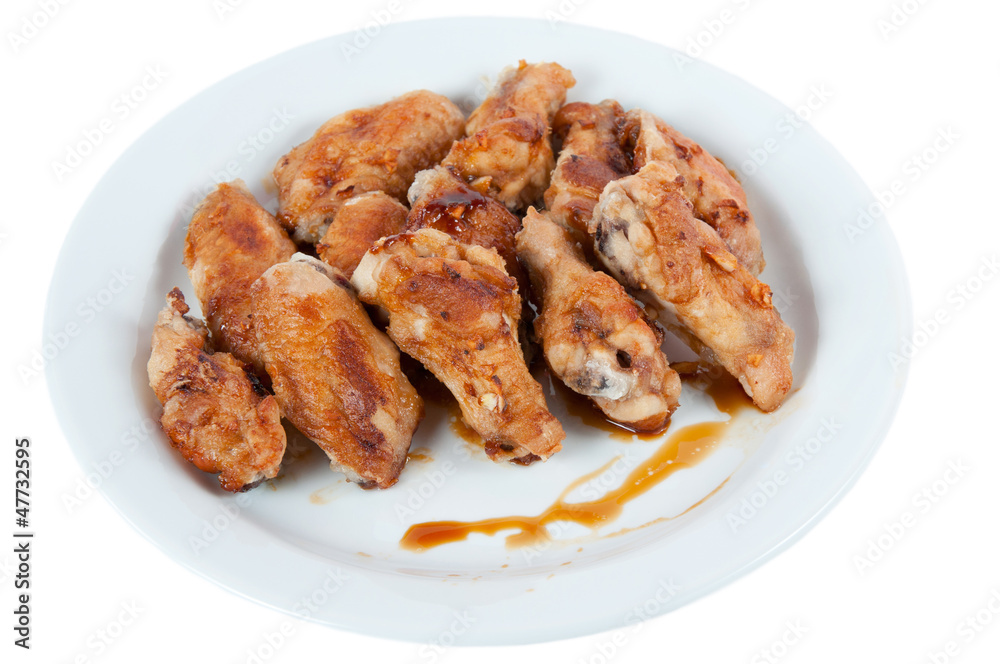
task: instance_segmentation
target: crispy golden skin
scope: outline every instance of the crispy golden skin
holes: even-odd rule
[[[570,71],[554,63],[527,64],[522,60],[518,66],[506,68],[485,100],[471,115],[465,127],[467,137],[456,143],[442,163],[453,168],[481,191],[495,197],[512,210],[522,210],[539,199],[547,186],[554,162],[550,139],[552,119],[565,100],[566,91],[576,83]]]
[[[319,257],[328,264],[338,269],[349,277],[369,247],[380,238],[399,233],[406,224],[408,209],[395,198],[381,192],[369,192],[350,199],[340,208],[322,239],[316,247]]]
[[[272,266],[251,288],[256,336],[282,412],[295,426],[324,450],[333,467],[364,488],[387,488],[395,483],[403,467],[414,431],[423,416],[423,402],[400,369],[399,353],[391,341],[374,327],[343,275],[321,261],[298,253],[291,261]]]
[[[404,352],[418,360],[442,382],[458,400],[465,422],[483,437],[487,454],[494,460],[511,460],[524,463],[547,458],[559,450],[565,435],[560,424],[548,410],[542,390],[527,369],[517,335],[521,304],[515,280],[506,274],[503,262],[496,251],[475,245],[459,243],[440,231],[427,228],[387,238],[376,244],[363,259],[351,279],[363,301],[386,308],[390,320],[388,334]]]
[[[545,191],[544,200],[553,220],[570,230],[577,241],[590,245],[587,227],[594,208],[606,184],[631,173],[631,161],[620,140],[620,126],[624,123],[625,113],[617,101],[605,100],[598,105],[581,102],[570,103],[562,107],[556,115],[553,125],[554,136],[563,143],[549,188]]]
[[[287,260],[295,251],[294,245],[272,215],[259,205],[241,179],[227,184],[221,184],[199,204],[189,225],[185,242],[184,259],[196,295],[199,299],[216,348],[231,353],[238,359],[251,365],[260,378],[266,379],[256,346],[250,315],[249,287],[270,265]]]
[[[343,203],[350,198],[366,192],[381,191],[402,201],[416,173],[439,162],[462,134],[464,117],[460,109],[443,96],[424,90],[405,94],[380,105],[348,111],[326,122],[312,138],[294,148],[277,162],[273,174],[279,189],[279,219],[299,242],[316,242],[321,239]]]
[[[167,305],[159,314],[152,338],[152,351],[147,367],[150,384],[163,407],[160,423],[172,444],[189,461],[203,471],[219,474],[219,481],[223,489],[234,492],[245,491],[276,475],[286,447],[285,432],[280,423],[280,411],[273,396],[263,396],[263,390],[255,387],[243,364],[227,353],[212,353],[208,345],[208,329],[201,321],[185,316],[189,309],[180,290],[175,288],[167,295]]]
[[[782,402],[792,385],[793,332],[782,320],[771,302],[771,290],[742,266],[713,229],[697,218],[673,167],[656,161],[648,163],[636,174],[607,185],[590,223],[597,253],[612,273],[638,297],[648,302],[667,316],[668,328],[678,333],[694,350],[732,373],[761,410],[773,412]]]
[[[440,166],[419,173],[409,191],[411,207],[405,230],[411,232],[424,228],[432,228],[446,233],[461,243],[478,245],[496,250],[504,261],[505,272],[517,279],[522,288],[527,286],[527,281],[516,259],[515,236],[521,225],[520,219],[491,197],[480,193],[465,183],[447,167]]]
[[[546,361],[555,374],[571,389],[590,398],[612,420],[639,431],[662,430],[677,406],[681,387],[680,378],[670,367],[660,347],[660,339],[644,318],[642,310],[613,277],[590,268],[568,231],[530,207],[517,240],[518,256],[527,268],[535,292],[541,300],[541,312],[534,322],[535,333],[542,345]]]
[[[622,131],[623,142],[632,153],[634,173],[651,161],[661,161],[672,166],[683,179],[682,190],[685,196],[692,204],[695,216],[716,230],[729,249],[746,269],[756,276],[763,270],[765,263],[762,252],[760,233],[748,208],[745,193],[741,185],[723,164],[699,145],[651,113],[637,108],[628,112]]]

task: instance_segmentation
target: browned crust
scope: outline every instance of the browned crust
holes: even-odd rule
[[[632,164],[629,155],[623,148],[620,136],[620,125],[624,122],[625,114],[620,105],[612,100],[606,100],[599,104],[576,102],[564,105],[557,114],[553,123],[554,136],[562,145],[551,183],[544,196],[545,204],[557,222],[573,231],[578,242],[587,239],[587,224],[606,184],[630,173]]]
[[[174,288],[167,297],[167,306],[161,313],[154,333],[149,368],[151,386],[164,408],[160,419],[161,427],[174,447],[190,462],[203,471],[218,474],[222,489],[232,492],[245,491],[276,475],[286,446],[285,433],[280,423],[280,413],[274,397],[262,395],[246,372],[243,364],[228,353],[211,353],[207,345],[207,332],[201,324],[184,316],[189,310],[179,289]]]
[[[383,192],[371,192],[357,197],[348,202],[340,208],[321,241],[316,246],[317,253],[324,262],[338,269],[349,277],[368,249],[379,239],[400,232],[406,224],[408,209],[396,199]]]
[[[759,230],[747,205],[746,194],[741,185],[723,163],[698,144],[655,115],[639,109],[627,112],[621,132],[622,143],[632,156],[634,173],[638,173],[649,161],[663,161],[673,167],[682,178],[679,182],[684,196],[691,202],[695,216],[716,230],[728,248],[746,269],[756,276],[765,267]]]
[[[249,286],[274,263],[288,260],[295,251],[295,246],[271,215],[260,206],[242,182],[222,183],[198,207],[189,225],[185,241],[184,261],[201,304],[217,350],[231,353],[242,361],[252,366],[261,378],[267,377],[257,352],[250,309]]]
[[[353,293],[308,262],[298,260],[274,266],[251,287],[256,334],[282,411],[293,424],[327,453],[333,463],[364,488],[393,486],[403,468],[412,435],[423,416],[423,402],[399,368],[399,352],[383,334],[376,330]]]
[[[515,237],[521,226],[521,220],[493,198],[483,194],[467,184],[450,168],[439,167],[425,174],[427,185],[421,195],[412,205],[405,228],[406,232],[414,232],[422,228],[432,228],[444,232],[460,242],[496,249],[503,260],[507,273],[515,278],[524,293],[527,281],[516,259]]]

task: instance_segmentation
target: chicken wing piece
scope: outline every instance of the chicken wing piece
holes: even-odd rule
[[[566,90],[576,84],[570,71],[554,63],[527,64],[522,59],[518,66],[506,68],[484,102],[472,113],[465,127],[467,137],[455,144],[442,163],[455,169],[481,191],[495,197],[512,210],[520,210],[539,199],[546,188],[554,165],[554,159],[550,139],[552,119],[565,100]]]
[[[459,242],[496,249],[503,260],[505,272],[517,279],[522,289],[527,286],[527,281],[516,259],[515,236],[521,226],[520,219],[491,197],[482,194],[463,182],[453,171],[446,167],[440,166],[420,172],[409,191],[411,207],[405,230],[410,232],[425,228],[432,228],[446,233]]]
[[[746,269],[756,276],[763,270],[765,263],[762,252],[760,233],[748,208],[744,189],[724,165],[700,146],[654,115],[639,108],[628,112],[622,131],[623,142],[632,153],[634,173],[651,161],[661,161],[670,165],[683,177],[682,190],[686,198],[692,203],[695,216],[708,224],[718,232],[728,248]]]
[[[487,454],[496,461],[509,460],[525,463],[547,458],[559,450],[565,432],[547,407],[541,387],[533,378],[526,367],[517,334],[521,304],[515,281],[505,273],[503,262],[495,250],[456,241],[443,232],[427,228],[382,239],[364,257],[351,279],[363,301],[386,308],[390,320],[388,334],[404,352],[422,362],[456,397],[466,423],[483,437]]]
[[[443,96],[424,90],[407,93],[380,105],[349,111],[326,122],[312,138],[294,148],[277,162],[273,174],[279,189],[279,219],[298,242],[317,242],[322,238],[337,212],[347,199],[365,192],[381,191],[402,201],[416,173],[438,163],[462,134],[464,117],[460,109]]]
[[[184,262],[207,321],[215,347],[252,366],[259,378],[267,379],[258,354],[250,316],[249,286],[271,265],[288,260],[295,251],[295,246],[271,214],[259,205],[241,179],[227,184],[221,184],[199,204],[189,225],[185,241]]]
[[[247,490],[277,474],[286,446],[286,435],[281,425],[278,405],[273,396],[267,395],[244,369],[244,365],[228,353],[212,353],[208,343],[208,328],[200,321],[186,316],[189,309],[180,290],[175,287],[167,296],[167,305],[159,314],[152,338],[152,351],[147,367],[150,384],[163,407],[160,423],[172,444],[189,461],[203,471],[219,474],[219,482],[225,491],[238,492]]]
[[[338,269],[349,277],[369,247],[380,238],[399,233],[406,224],[408,209],[395,198],[381,192],[369,192],[347,200],[337,213],[321,241],[316,247],[319,257],[328,264]]]
[[[613,277],[591,269],[569,232],[530,207],[517,240],[517,254],[528,270],[534,290],[541,300],[541,312],[534,322],[536,335],[541,342],[546,360],[553,372],[572,390],[589,397],[612,420],[639,431],[662,430],[677,406],[681,387],[680,378],[670,367],[660,347],[660,339],[644,318],[642,310]]]
[[[711,227],[697,218],[691,204],[684,195],[682,182],[670,166],[654,160],[635,174],[607,185],[588,228],[595,237],[595,250],[614,275],[637,296],[667,316],[667,328],[678,333],[692,348],[736,377],[759,408],[768,412],[778,408],[791,387],[794,334],[771,304],[771,290],[742,266]]]
[[[587,231],[587,226],[600,195],[607,183],[631,173],[631,161],[621,143],[619,130],[625,119],[625,114],[621,106],[613,100],[605,100],[598,105],[581,102],[570,103],[562,107],[556,116],[553,125],[554,136],[563,143],[549,188],[545,191],[544,200],[552,219],[571,231],[575,239],[586,246],[591,244]]]
[[[252,285],[251,292],[256,336],[282,412],[295,426],[324,450],[333,467],[364,488],[387,488],[395,483],[403,467],[414,431],[423,416],[423,402],[400,369],[400,354],[390,340],[374,327],[345,277],[339,271],[312,257],[297,253],[290,261],[273,266]]]

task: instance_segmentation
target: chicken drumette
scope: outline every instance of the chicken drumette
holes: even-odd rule
[[[550,139],[552,119],[564,101],[567,89],[575,85],[575,80],[568,70],[555,63],[526,64],[522,59],[518,66],[506,68],[485,100],[471,115],[465,127],[467,137],[456,143],[442,163],[455,169],[481,192],[490,194],[512,210],[520,210],[539,199],[546,188],[554,165],[554,158]]]
[[[340,208],[348,199],[366,192],[381,191],[402,201],[416,173],[439,162],[462,134],[464,117],[460,109],[443,96],[423,90],[408,93],[380,105],[346,112],[328,121],[307,141],[294,148],[276,164],[273,175],[279,189],[279,219],[293,234],[294,239],[301,242],[319,242]]]
[[[487,454],[495,460],[512,460],[524,463],[546,458],[561,449],[560,442],[565,436],[561,426],[548,410],[542,390],[527,369],[518,339],[518,321],[522,307],[515,280],[506,274],[503,261],[495,250],[457,242],[446,234],[429,228],[384,239],[375,245],[362,260],[351,279],[363,301],[383,307],[389,314],[388,334],[404,352],[422,362],[457,398],[465,422],[483,437]]]
[[[677,405],[681,386],[679,377],[670,367],[660,347],[661,340],[644,318],[642,310],[615,279],[590,267],[566,230],[530,207],[517,238],[518,256],[527,268],[535,292],[541,301],[541,312],[533,324],[549,367],[572,390],[589,397],[611,419],[637,431],[662,430]]]
[[[396,199],[382,192],[369,192],[350,199],[340,208],[322,239],[316,247],[318,255],[323,261],[339,270],[349,277],[365,253],[373,243],[382,238],[400,232],[406,224],[408,209]]]
[[[636,174],[608,184],[589,224],[596,250],[607,267],[635,295],[654,306],[665,318],[663,322],[707,360],[720,364],[739,381],[760,409],[770,412],[779,406],[792,386],[793,332],[782,320],[771,302],[771,290],[743,267],[712,228],[697,218],[673,167],[656,161],[648,163]]]
[[[256,337],[283,414],[330,457],[331,466],[365,488],[393,486],[404,465],[412,436],[423,415],[423,402],[400,369],[400,354],[391,341],[374,327],[343,274],[316,259],[297,253],[290,261],[273,266],[253,284],[251,291]]]
[[[552,219],[571,231],[574,238],[585,246],[590,244],[587,227],[594,208],[606,184],[631,173],[631,162],[621,143],[619,129],[626,115],[619,104],[612,100],[606,100],[598,105],[581,102],[568,103],[558,111],[553,124],[553,134],[563,143],[549,188],[545,191],[544,200]]]
[[[199,204],[189,225],[185,242],[184,261],[210,330],[215,347],[252,366],[259,377],[267,381],[257,352],[250,314],[249,286],[272,264],[288,260],[295,251],[294,245],[272,215],[259,205],[240,179],[231,183],[221,184]]]
[[[439,166],[418,174],[409,192],[411,208],[405,229],[410,232],[425,228],[432,228],[446,233],[461,243],[478,245],[496,250],[504,261],[505,272],[516,278],[523,288],[528,284],[516,260],[515,236],[522,224],[519,219],[493,198],[480,193],[465,183],[447,167]]]
[[[219,474],[219,481],[223,489],[234,492],[244,491],[277,474],[286,446],[286,435],[281,425],[279,408],[273,396],[266,395],[239,360],[224,352],[212,353],[208,341],[208,330],[202,322],[187,316],[189,309],[180,290],[176,288],[167,295],[167,305],[159,314],[152,338],[152,351],[147,366],[150,385],[164,408],[159,423],[173,445],[189,461],[203,471]]]
[[[748,208],[744,190],[726,166],[696,143],[651,113],[637,109],[628,112],[622,131],[623,142],[632,155],[634,173],[651,161],[659,161],[669,165],[681,176],[680,189],[692,205],[695,216],[716,230],[730,251],[746,269],[756,276],[763,270],[765,263],[762,252],[760,233]]]

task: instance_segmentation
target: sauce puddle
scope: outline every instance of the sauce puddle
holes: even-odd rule
[[[547,524],[563,521],[576,523],[595,530],[611,522],[620,515],[625,504],[637,498],[679,470],[693,466],[713,452],[740,410],[754,407],[737,380],[727,377],[712,380],[705,391],[713,400],[718,410],[730,416],[727,421],[698,423],[686,426],[667,437],[666,441],[647,459],[634,469],[620,486],[608,492],[596,501],[566,503],[566,497],[575,489],[605,472],[621,458],[617,457],[601,467],[573,481],[548,508],[537,515],[500,517],[468,522],[452,521],[425,522],[411,526],[400,541],[401,548],[419,552],[447,543],[465,540],[472,532],[493,535],[503,530],[515,529],[506,539],[507,548],[514,548],[532,545],[548,539]]]

